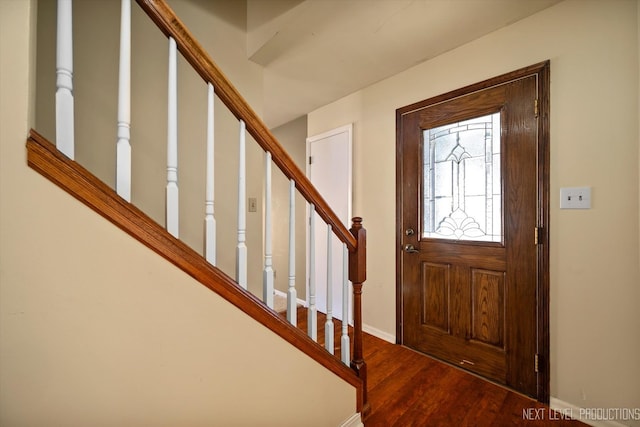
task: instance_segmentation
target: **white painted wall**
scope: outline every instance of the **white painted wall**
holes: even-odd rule
[[[191,278],[87,208],[27,166],[24,144],[29,127],[34,124],[35,0],[29,1],[0,1],[0,225],[0,425],[54,425],[77,426],[148,425],[160,426],[215,425],[244,425],[319,426],[338,425],[355,413],[356,398],[354,389]]]
[[[639,200],[638,0],[567,0],[557,5],[314,111],[307,116],[309,135],[324,132],[350,120],[354,125],[354,214],[363,217],[368,233],[368,272],[363,294],[364,323],[389,334],[395,334],[395,112],[397,108],[547,59],[551,60],[551,364],[551,392],[554,397],[580,407],[640,407],[640,337]],[[559,187],[592,185],[592,209],[587,211],[559,211]]]

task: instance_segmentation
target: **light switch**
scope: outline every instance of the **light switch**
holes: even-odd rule
[[[560,209],[591,209],[591,187],[572,187],[570,188],[566,187],[560,189]]]
[[[248,198],[248,212],[257,212],[257,200],[258,199],[252,197]]]

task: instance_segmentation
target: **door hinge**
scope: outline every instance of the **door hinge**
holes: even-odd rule
[[[537,354],[535,354],[534,359],[534,372],[538,373],[539,371],[539,355]]]
[[[540,227],[536,227],[538,226],[534,227],[534,245],[539,245],[540,243]]]
[[[535,99],[534,102],[534,114],[536,118],[539,116],[539,110],[538,103],[538,99]]]
[[[308,164],[311,165],[312,163],[312,156],[309,156],[308,159]]]

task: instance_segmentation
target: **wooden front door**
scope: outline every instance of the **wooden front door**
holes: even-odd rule
[[[540,375],[540,359],[548,360],[547,327],[537,316],[547,316],[546,291],[540,276],[546,277],[545,249],[540,247],[547,229],[542,227],[546,217],[546,154],[540,143],[540,94],[541,74],[549,64],[543,64],[535,71],[523,70],[449,94],[402,108],[397,111],[398,193],[398,337],[402,344],[474,372],[541,400],[546,400],[548,371]]]

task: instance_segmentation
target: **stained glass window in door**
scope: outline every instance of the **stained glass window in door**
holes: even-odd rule
[[[502,205],[500,159],[500,112],[447,125],[423,131],[423,237],[460,240],[501,242],[502,238]]]

